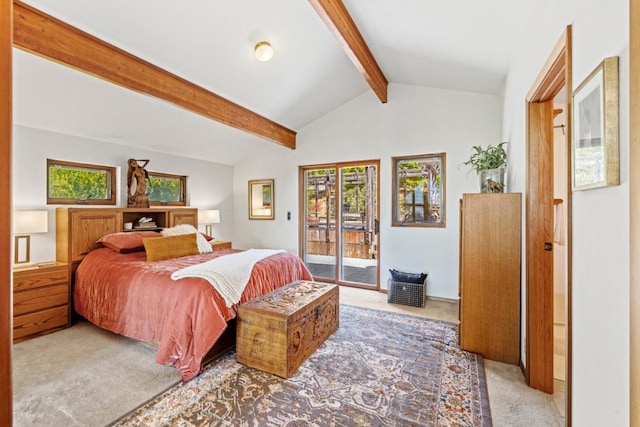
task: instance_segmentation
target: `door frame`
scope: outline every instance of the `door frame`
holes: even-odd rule
[[[3,95],[0,99],[0,254],[4,254],[0,262],[0,375],[3,379],[0,383],[0,396],[12,396],[12,366],[11,362],[12,340],[12,294],[11,241],[12,187],[11,183],[12,175],[12,64],[13,2],[9,0],[0,0],[0,91]],[[0,402],[0,425],[12,425],[12,399],[2,398]]]
[[[340,179],[338,171],[341,168],[353,166],[372,165],[376,166],[377,170],[376,175],[376,197],[377,199],[375,217],[379,220],[380,216],[380,159],[370,160],[339,162],[307,165],[299,166],[298,182],[299,194],[298,203],[299,221],[298,244],[298,252],[300,257],[304,260],[306,237],[306,216],[305,218],[306,208],[305,171],[316,169],[328,169],[332,168],[336,169],[336,184],[340,183]],[[380,278],[380,235],[379,230],[375,235],[376,254],[377,266],[375,286],[369,286],[352,282],[347,282],[339,280],[339,264],[338,259],[339,255],[336,247],[336,272],[334,276],[335,280],[324,280],[318,277],[317,281],[325,281],[351,287],[380,291],[381,287]],[[336,232],[338,221],[341,219],[339,213],[336,219]],[[336,197],[341,193],[338,187]],[[343,238],[339,235],[339,242]]]
[[[527,112],[527,163],[526,242],[526,336],[525,341],[526,363],[524,370],[528,386],[553,394],[553,280],[541,281],[542,275],[532,267],[544,269],[543,273],[553,272],[553,258],[546,255],[541,245],[548,240],[553,227],[548,224],[549,218],[539,216],[540,206],[553,209],[553,163],[537,165],[537,161],[529,155],[533,150],[548,149],[547,135],[553,136],[553,106],[550,113],[547,106],[544,113],[540,114],[540,105],[551,102],[564,86],[565,96],[565,110],[567,119],[572,118],[572,27],[567,26],[533,85],[526,98]],[[566,203],[567,213],[566,235],[567,257],[566,320],[566,425],[571,426],[572,372],[572,219],[571,187],[568,186]],[[571,182],[570,142],[567,146],[567,183]],[[571,126],[567,126],[566,139],[571,142]],[[533,170],[534,165],[541,166],[537,171]],[[543,187],[545,194],[540,194],[539,189]]]
[[[630,181],[630,308],[630,427],[640,427],[640,274],[635,266],[640,265],[640,240],[639,236],[640,228],[640,170],[635,167],[629,167]],[[640,161],[640,83],[637,78],[629,78],[629,84],[630,110],[629,114],[630,132],[630,165],[637,165]],[[629,29],[629,47],[630,65],[629,76],[640,76],[640,22],[640,0],[629,0],[629,14],[630,18]]]

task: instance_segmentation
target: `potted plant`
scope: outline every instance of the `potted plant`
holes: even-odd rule
[[[500,193],[504,192],[505,186],[505,179],[507,163],[507,155],[504,146],[508,142],[503,142],[495,146],[489,145],[485,148],[478,146],[473,146],[470,158],[462,164],[469,166],[478,173],[480,189],[480,193]]]

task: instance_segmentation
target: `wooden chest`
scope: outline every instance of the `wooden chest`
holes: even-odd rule
[[[337,286],[308,281],[297,281],[240,306],[238,312],[236,353],[237,362],[286,378],[290,377],[299,367],[339,326],[339,295]]]

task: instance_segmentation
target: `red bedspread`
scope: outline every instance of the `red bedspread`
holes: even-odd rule
[[[155,262],[146,262],[145,251],[121,254],[103,247],[88,254],[77,269],[73,293],[75,311],[97,326],[137,340],[158,342],[159,346],[156,361],[176,367],[181,372],[184,382],[199,374],[203,358],[225,329],[228,321],[236,316],[235,307],[227,308],[222,297],[206,280],[195,278],[190,278],[174,281],[169,277],[173,271],[237,251],[233,250],[217,250],[212,253],[190,256]],[[311,280],[312,276],[300,258],[288,253],[282,253],[261,260],[254,267],[248,284],[242,295],[240,304],[296,280]]]

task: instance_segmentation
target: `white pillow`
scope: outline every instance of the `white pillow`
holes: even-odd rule
[[[213,252],[212,246],[208,242],[204,236],[192,225],[188,224],[181,224],[170,228],[166,228],[161,231],[163,236],[171,236],[185,234],[196,234],[197,238],[197,243],[198,249],[200,253],[208,253]]]

